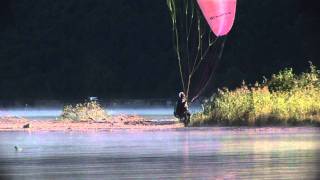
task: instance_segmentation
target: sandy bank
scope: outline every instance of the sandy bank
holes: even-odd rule
[[[104,121],[98,122],[91,121],[85,122],[73,122],[69,121],[49,120],[32,120],[20,118],[4,117],[0,117],[0,131],[108,131],[116,129],[127,129],[146,130],[167,129],[182,128],[183,124],[175,121],[165,122],[160,123],[158,122],[148,121],[138,116],[114,116],[116,117],[111,117]]]

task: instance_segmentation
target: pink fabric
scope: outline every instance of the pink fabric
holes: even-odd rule
[[[197,0],[198,3],[201,9],[201,10],[205,17],[212,30],[216,36],[222,36],[228,34],[231,29],[232,28],[235,17],[236,11],[236,0]]]

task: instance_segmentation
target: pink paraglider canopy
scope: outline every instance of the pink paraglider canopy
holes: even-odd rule
[[[216,36],[222,36],[228,34],[231,29],[232,28],[235,17],[236,9],[236,0],[197,0],[198,4],[199,4],[200,8],[212,30]]]

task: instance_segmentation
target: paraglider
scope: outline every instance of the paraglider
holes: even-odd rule
[[[235,18],[236,6],[236,0],[197,0],[197,1],[202,12],[210,27],[212,31],[216,36],[220,36],[227,35],[231,29]]]
[[[171,16],[172,28],[174,37],[173,39],[178,60],[179,74],[183,91],[187,102],[192,102],[198,98],[204,91],[208,85],[222,56],[227,34],[228,34],[232,27],[234,22],[236,11],[236,0],[167,0],[167,5]],[[220,47],[216,45],[220,43]]]

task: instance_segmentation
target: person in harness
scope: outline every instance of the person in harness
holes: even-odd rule
[[[180,122],[183,122],[185,126],[189,125],[191,113],[189,112],[188,107],[187,100],[185,96],[184,92],[181,92],[177,95],[179,96],[178,98],[174,112],[174,116],[180,120]]]

